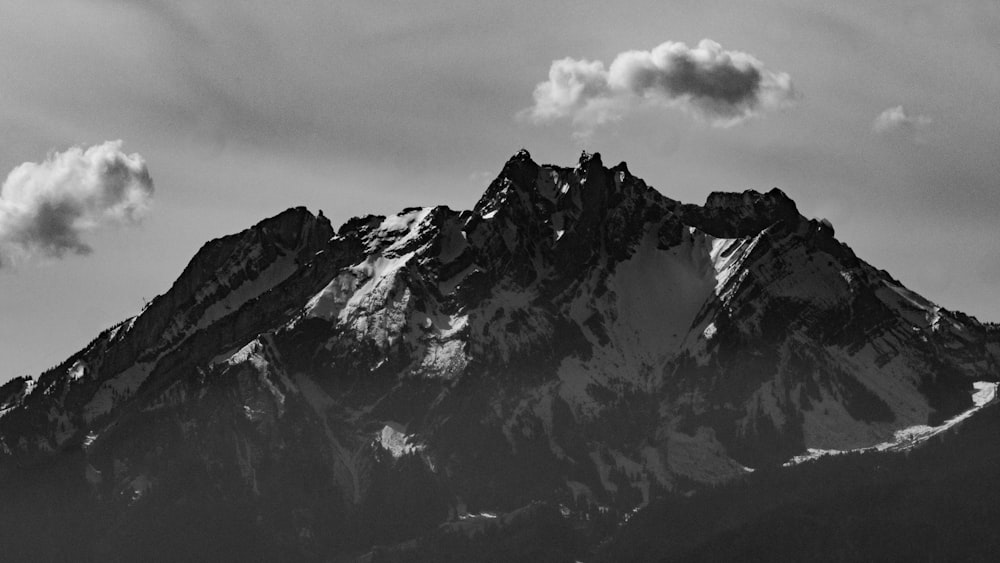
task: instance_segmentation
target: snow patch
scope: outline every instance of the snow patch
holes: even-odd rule
[[[378,233],[383,234],[393,233],[399,231],[412,231],[412,227],[422,222],[433,208],[429,207],[424,207],[408,211],[392,216],[386,217],[376,230]]]
[[[242,307],[246,303],[257,298],[284,281],[294,273],[298,268],[295,255],[290,253],[277,259],[266,267],[254,280],[248,280],[226,293],[224,297],[215,301],[202,314],[195,325],[196,329],[203,329]],[[198,292],[200,296],[208,293],[214,284],[210,284]]]
[[[345,272],[338,275],[332,280],[318,293],[309,299],[304,309],[304,316],[309,317],[316,317],[330,319],[338,316],[358,287],[358,279],[354,272]]]
[[[876,289],[876,295],[894,310],[899,312],[912,326],[922,329],[939,330],[942,317],[942,308],[903,286],[895,284],[889,281],[884,281],[884,288]]]
[[[85,375],[87,369],[87,365],[83,360],[78,360],[68,369],[67,373],[70,381],[76,381],[80,379]]]
[[[259,383],[270,392],[274,398],[279,417],[284,414],[286,394],[298,392],[298,388],[281,367],[280,359],[270,333],[265,333],[250,342],[223,361],[230,366],[236,366],[245,363],[251,365]],[[258,419],[264,412],[245,407],[247,417],[252,420]],[[272,378],[273,375],[284,388],[283,392]]]
[[[282,249],[284,253],[268,264],[252,279],[244,279],[245,265],[261,259],[261,248],[254,246],[248,252],[245,248],[241,254],[234,254],[218,272],[215,278],[198,288],[193,297],[195,303],[190,309],[178,312],[164,331],[161,341],[172,344],[164,353],[175,348],[186,339],[199,330],[206,328],[282,283],[298,269],[297,258],[297,249],[289,250]],[[192,318],[191,312],[207,302],[211,303],[196,318]]]
[[[445,380],[452,380],[462,373],[468,364],[469,360],[465,352],[466,343],[462,339],[442,340],[434,338],[427,344],[419,365],[418,371],[423,374]]]
[[[377,236],[384,238],[396,236],[401,232],[406,233],[397,239],[383,252],[389,253],[405,247],[417,238],[422,232],[421,228],[433,210],[433,207],[424,207],[386,218],[376,232]]]
[[[972,396],[974,406],[938,426],[916,425],[901,429],[896,431],[891,440],[879,443],[872,446],[842,450],[834,449],[808,448],[805,454],[795,456],[783,465],[787,467],[829,455],[838,455],[855,452],[884,451],[904,451],[912,449],[932,438],[953,428],[976,413],[985,406],[996,400],[997,382],[974,382],[975,391]]]
[[[371,257],[351,268],[359,277],[366,280],[350,297],[338,314],[339,322],[347,324],[359,334],[376,333],[370,335],[385,344],[391,332],[397,332],[405,320],[404,312],[396,305],[406,302],[410,293],[404,288],[403,295],[394,295],[393,291],[397,286],[397,273],[406,266],[416,252],[411,252],[400,256],[389,259],[383,256]]]
[[[0,418],[1,418],[22,404],[25,398],[29,396],[35,389],[37,385],[37,380],[30,378],[25,381],[24,386],[20,392],[9,397],[8,402],[0,406]],[[4,446],[1,442],[0,446]]]
[[[705,339],[709,340],[713,338],[717,332],[717,329],[714,322],[710,322],[706,327],[702,333]]]
[[[702,234],[710,246],[709,256],[713,267],[715,279],[715,292],[725,303],[729,300],[744,277],[747,273],[743,265],[750,253],[758,243],[761,235],[751,238],[718,238]],[[692,235],[701,233],[696,228],[690,227]]]
[[[424,449],[423,445],[414,443],[415,435],[405,433],[405,426],[395,422],[389,421],[376,436],[376,441],[380,446],[391,454],[394,459],[398,459],[406,455],[418,453]]]

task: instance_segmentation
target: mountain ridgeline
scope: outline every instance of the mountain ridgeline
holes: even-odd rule
[[[574,168],[538,164],[523,150],[509,160],[472,210],[459,212],[440,206],[351,219],[336,230],[325,217],[298,207],[202,247],[169,290],[38,379],[18,378],[0,387],[0,532],[11,554],[30,559],[331,559],[405,560],[430,556],[433,537],[489,537],[489,550],[509,559],[558,560],[588,552],[571,529],[607,536],[631,513],[674,495],[691,494],[828,451],[902,449],[961,420],[992,400],[1000,364],[1000,329],[936,305],[856,256],[827,222],[804,218],[781,190],[711,194],[704,205],[684,204],[663,196],[620,164],[608,169],[597,154],[584,154]],[[542,549],[538,537],[564,538]]]

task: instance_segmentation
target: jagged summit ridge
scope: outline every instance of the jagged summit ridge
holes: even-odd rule
[[[634,509],[663,491],[734,478],[753,468],[778,465],[809,450],[868,448],[916,425],[935,425],[974,406],[972,395],[997,376],[1000,337],[971,318],[939,307],[860,259],[821,221],[806,219],[783,191],[712,193],[704,205],[682,204],[659,193],[620,164],[607,169],[597,153],[584,153],[574,167],[537,164],[524,149],[508,160],[471,211],[426,207],[350,219],[335,231],[326,218],[298,207],[202,247],[172,287],[141,312],[33,382],[19,381],[0,388],[0,466],[48,459],[56,452],[82,451],[71,469],[90,482],[97,499],[130,498],[115,513],[130,514],[158,498],[149,491],[189,488],[185,475],[205,473],[196,494],[214,502],[276,507],[260,517],[289,545],[332,548],[353,535],[319,533],[323,530],[363,530],[369,539],[402,527],[459,519],[474,510],[506,511],[539,499]],[[309,487],[299,487],[302,467],[312,467]],[[375,516],[401,514],[399,521]]]
[[[537,164],[523,148],[507,161],[498,177],[488,188],[474,208],[475,213],[489,217],[504,203],[515,201],[510,194],[518,194],[517,201],[548,216],[572,210],[584,213],[584,209],[593,209],[635,196],[632,191],[660,200],[665,209],[682,208],[687,220],[699,223],[699,227],[711,229],[721,236],[729,232],[751,234],[779,221],[795,223],[801,218],[794,201],[776,187],[764,193],[749,189],[741,193],[712,192],[704,205],[681,204],[658,193],[630,173],[626,163],[622,162],[609,169],[603,165],[600,153],[581,153],[578,164],[572,168]]]

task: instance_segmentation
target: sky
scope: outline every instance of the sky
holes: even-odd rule
[[[996,0],[844,2],[826,0],[561,2],[367,1],[0,0],[0,223],[0,380],[42,372],[86,345],[99,331],[138,312],[146,301],[167,290],[202,244],[299,204],[324,213],[336,224],[365,213],[391,214],[407,206],[442,204],[469,209],[510,156],[525,147],[538,162],[572,166],[582,150],[601,152],[605,164],[628,161],[630,171],[672,199],[701,204],[711,191],[782,188],[806,217],[827,218],[857,254],[938,304],[993,322],[1000,317],[1000,109],[1000,4]]]

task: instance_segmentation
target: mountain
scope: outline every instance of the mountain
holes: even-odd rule
[[[683,495],[826,454],[847,451],[903,451],[953,429],[994,400],[1000,355],[1000,329],[935,305],[856,256],[825,221],[805,218],[782,191],[711,194],[704,205],[683,204],[662,195],[631,174],[624,162],[608,169],[597,154],[583,154],[575,168],[536,164],[523,149],[509,160],[472,210],[460,212],[441,206],[352,219],[335,230],[324,216],[298,207],[202,247],[168,291],[36,380],[18,378],[0,388],[0,500],[5,507],[0,538],[21,558],[132,559],[411,559],[477,536],[506,559],[559,560],[587,549],[580,536],[605,537],[632,513],[673,495]],[[563,538],[547,551],[516,551],[549,536]]]

